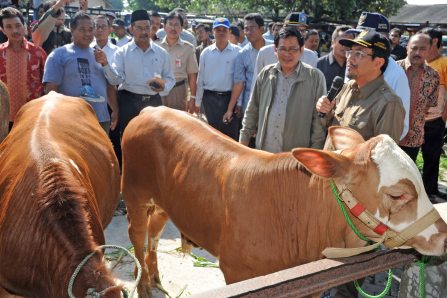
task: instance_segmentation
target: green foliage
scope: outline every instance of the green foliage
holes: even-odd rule
[[[121,0],[109,0],[106,2],[109,2],[111,4],[112,8],[116,9],[121,10],[124,8],[123,1]]]
[[[155,4],[155,1],[151,0],[128,0],[129,8],[131,11],[141,9],[152,10],[160,10],[160,7]]]
[[[445,154],[443,152],[441,155],[439,169],[439,175],[438,179],[441,180],[443,180],[444,173],[447,172],[447,158]],[[423,164],[423,160],[421,152],[420,151],[417,157],[416,164],[420,172],[422,173]]]
[[[379,12],[389,17],[395,14],[399,8],[406,4],[406,0],[295,0],[246,0],[244,1],[236,0],[135,0],[128,0],[130,9],[155,9],[161,11],[169,11],[177,7],[181,7],[197,14],[202,14],[223,15],[232,18],[238,16],[242,16],[249,12],[259,12],[265,17],[277,19],[282,18],[291,11],[304,11],[314,18],[314,22],[323,20],[345,22],[356,22],[362,11]],[[114,1],[123,1],[121,0],[111,0]]]

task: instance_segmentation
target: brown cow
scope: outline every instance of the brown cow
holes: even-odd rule
[[[103,230],[111,220],[118,202],[119,188],[119,170],[118,163],[109,139],[100,126],[92,108],[81,99],[65,96],[52,92],[50,94],[30,102],[23,106],[17,117],[12,130],[0,146],[0,287],[12,294],[28,297],[67,297],[68,282],[77,265],[98,246],[105,243]],[[103,252],[99,251],[86,264],[79,274],[74,284],[73,292],[76,297],[85,297],[88,289],[93,288],[98,292],[105,290],[104,297],[121,297],[121,286],[117,286],[102,260]]]
[[[359,247],[365,244],[349,228],[330,190],[327,177],[333,179],[339,188],[344,190],[344,198],[350,192],[378,220],[399,232],[426,214],[436,214],[435,221],[404,243],[425,254],[440,255],[446,252],[447,227],[429,202],[416,166],[389,136],[382,135],[365,142],[359,134],[349,129],[338,128],[330,130],[330,138],[338,153],[311,149],[296,149],[292,152],[276,154],[250,149],[232,141],[207,125],[182,112],[161,107],[144,109],[127,127],[123,139],[123,167],[122,190],[128,210],[129,234],[137,257],[145,267],[139,289],[140,298],[149,296],[151,283],[159,281],[156,254],[158,237],[169,216],[185,237],[218,257],[226,282],[231,283],[266,274],[322,258],[322,251],[327,247]],[[377,240],[380,236],[354,218],[355,223],[364,235]],[[149,250],[144,264],[144,245],[147,232]]]

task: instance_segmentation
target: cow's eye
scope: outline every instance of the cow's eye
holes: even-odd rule
[[[405,199],[405,196],[403,194],[399,195],[391,195],[390,193],[389,197],[394,200],[400,200]]]

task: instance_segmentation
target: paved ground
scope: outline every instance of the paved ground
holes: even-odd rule
[[[169,221],[165,228],[159,243],[158,254],[160,277],[162,281],[162,285],[169,294],[169,296],[158,290],[152,290],[153,298],[168,297],[183,297],[224,286],[225,284],[222,272],[218,268],[204,267],[194,267],[194,258],[189,255],[183,256],[184,255],[176,250],[181,246],[179,233],[173,224]],[[127,221],[126,216],[115,216],[105,232],[107,244],[119,245],[127,248],[131,246],[128,236],[127,229]],[[125,256],[113,271],[114,275],[125,281],[126,287],[130,288],[134,285],[133,280],[133,272],[134,264],[131,258]],[[204,258],[215,263],[216,259],[205,251],[198,249],[193,249],[193,254]],[[116,255],[113,253],[111,264],[115,263]]]

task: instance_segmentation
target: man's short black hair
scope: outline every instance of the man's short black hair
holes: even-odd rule
[[[336,27],[332,34],[332,41],[336,41],[334,40],[339,36],[340,32],[344,32],[343,33],[350,29],[352,29],[352,26],[346,25],[341,25]]]
[[[280,39],[285,39],[292,36],[292,37],[296,37],[300,48],[302,48],[304,44],[304,40],[300,32],[294,27],[283,27],[279,32],[278,36],[275,37],[274,42],[276,48],[278,47]]]
[[[239,27],[240,30],[243,30],[244,28],[244,22],[243,20],[239,20],[235,22],[235,24],[238,28]]]
[[[88,20],[92,21],[92,19],[90,15],[84,11],[78,11],[70,21],[70,27],[71,31],[72,31],[76,29],[78,25],[80,20]]]
[[[314,29],[309,29],[311,30],[308,30],[306,35],[305,38],[306,42],[309,38],[309,37],[315,35],[319,37],[319,33],[318,31]]]
[[[439,30],[431,27],[427,27],[422,29],[417,33],[424,33],[428,35],[432,38],[432,40],[436,38],[437,40],[437,47],[438,49],[441,48],[442,40],[442,32]]]
[[[196,25],[196,30],[200,28],[202,28],[207,32],[209,32],[207,33],[211,32],[211,27],[209,25],[201,23],[200,23]]]
[[[402,34],[402,33],[400,29],[396,27],[390,30],[390,34],[392,33],[396,33],[400,38]]]
[[[151,17],[160,17],[161,19],[161,16],[158,11],[151,11],[150,16]]]
[[[22,25],[26,25],[25,24],[24,18],[21,12],[17,9],[13,7],[7,7],[0,10],[0,25],[2,29],[3,27],[3,19],[10,19],[18,17],[19,18]]]
[[[240,32],[239,28],[235,25],[231,25],[229,29],[230,31],[230,33],[239,38],[240,36]]]
[[[250,21],[254,20],[259,27],[264,26],[264,21],[262,17],[259,13],[248,13],[244,18],[245,21]]]
[[[175,10],[170,12],[168,12],[170,13],[166,16],[164,21],[165,25],[166,25],[169,20],[174,20],[172,19],[178,18],[182,27],[183,27],[184,21],[182,16],[180,12]]]

